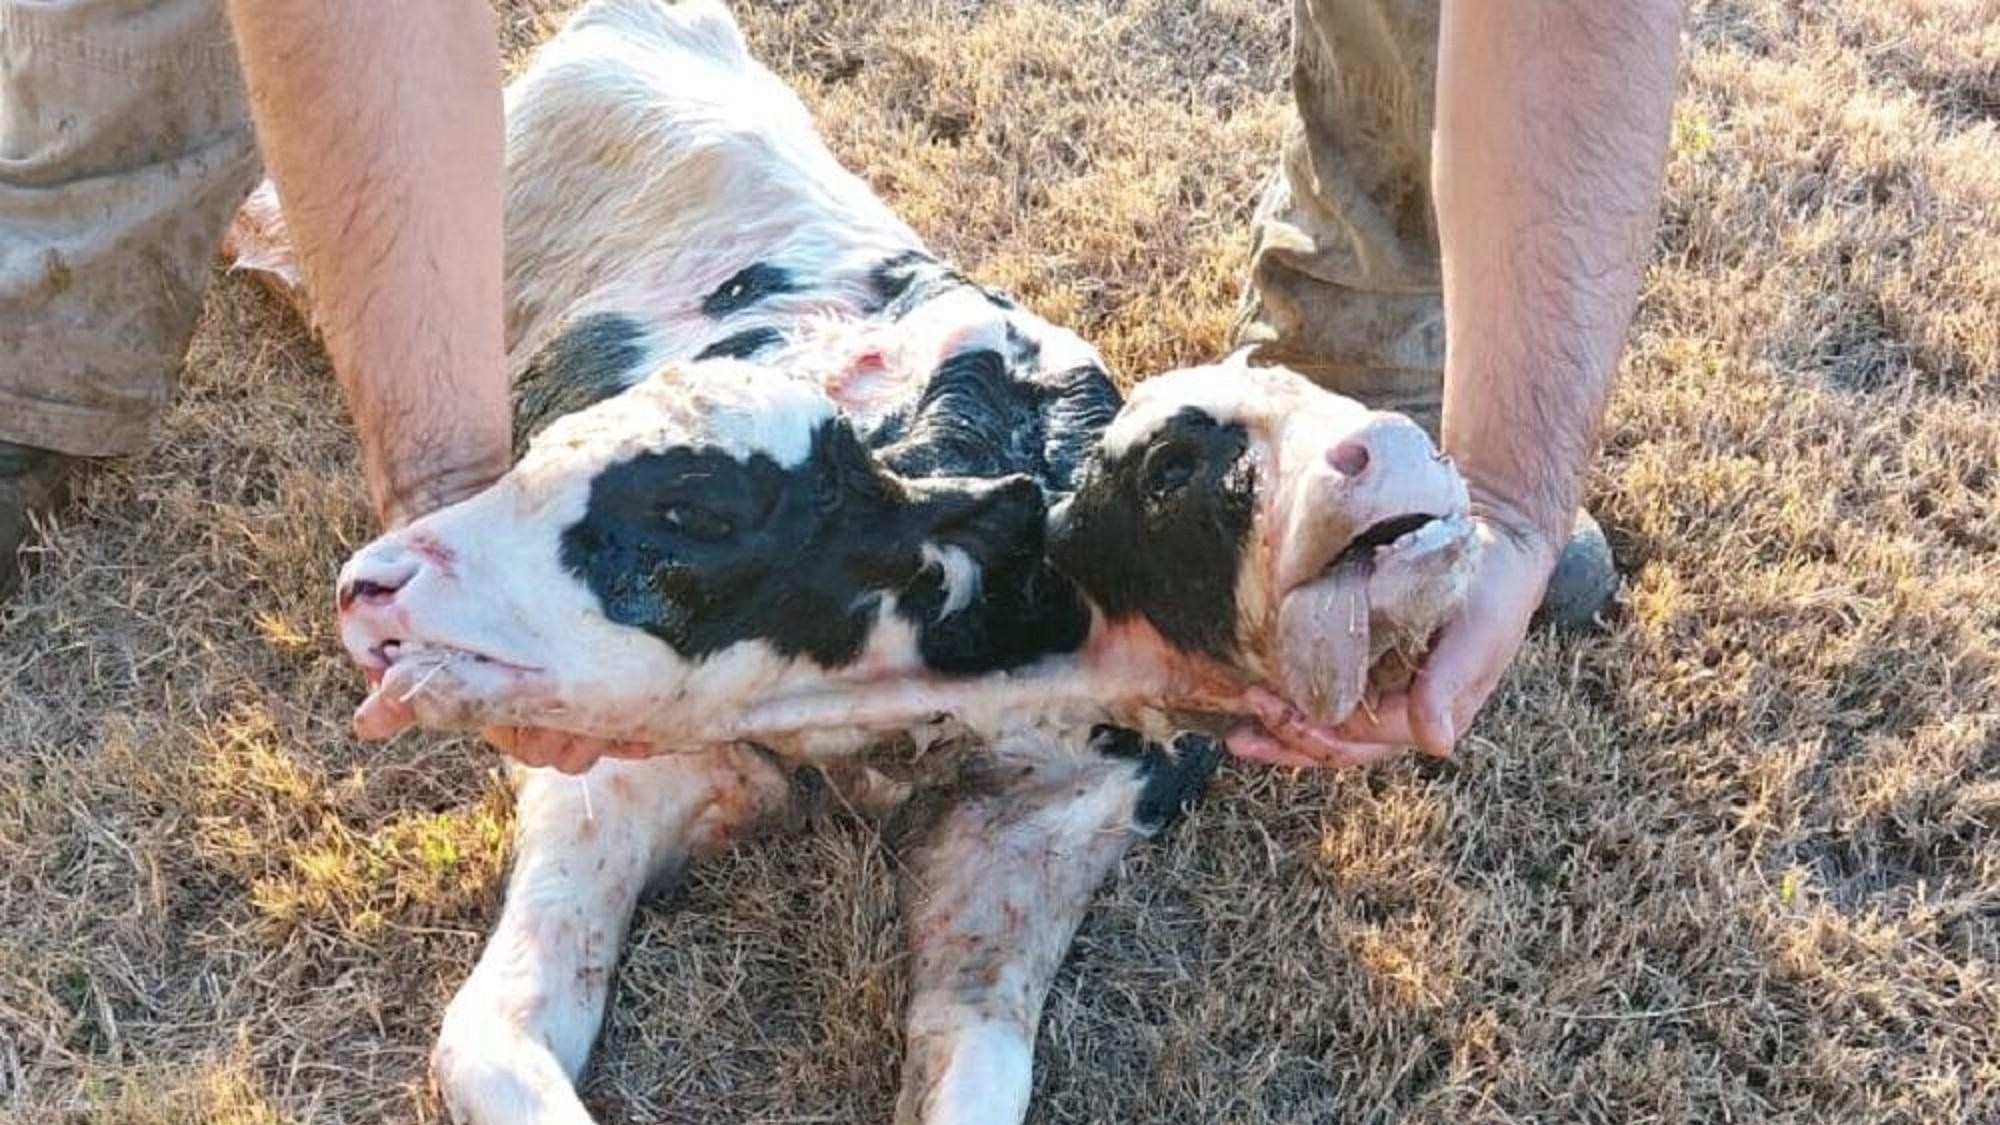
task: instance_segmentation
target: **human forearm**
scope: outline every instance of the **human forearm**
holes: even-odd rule
[[[1490,516],[1553,547],[1560,544],[1576,506],[1653,231],[1672,98],[1681,6],[1677,0],[1600,4],[1585,0],[1444,0],[1439,69],[1435,190],[1442,251],[1448,339],[1443,437]]]
[[[322,0],[229,0],[264,157],[277,184],[323,338],[355,420],[371,494],[384,523],[399,523],[471,492],[506,470],[509,446],[501,291],[503,135],[498,59],[489,12],[482,0],[451,0],[394,7]]]

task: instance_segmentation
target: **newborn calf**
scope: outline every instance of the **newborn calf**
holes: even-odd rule
[[[822,773],[855,808],[885,809],[933,782],[904,887],[912,971],[901,1122],[1018,1122],[1027,1110],[1032,1037],[1049,984],[1090,895],[1134,840],[1157,830],[1200,790],[1219,753],[1201,726],[1247,740],[1305,738],[1348,715],[1399,649],[1418,650],[1461,594],[1471,551],[1463,483],[1412,424],[1315,389],[1293,373],[1232,363],[1159,375],[1123,403],[1092,347],[948,268],[826,151],[791,91],[750,58],[728,13],[708,1],[599,0],[575,16],[509,91],[508,308],[522,458],[489,490],[368,545],[341,573],[342,639],[374,684],[355,721],[363,735],[521,724],[652,745],[672,753],[598,764],[582,783],[545,771],[520,772],[517,855],[499,928],[446,1014],[433,1062],[443,1099],[460,1121],[588,1121],[572,1089],[597,1029],[624,929],[642,887],[797,811]],[[932,750],[891,760],[862,748],[914,731]]]

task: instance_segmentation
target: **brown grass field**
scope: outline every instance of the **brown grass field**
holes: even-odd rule
[[[1692,11],[1662,229],[1589,496],[1617,544],[1628,587],[1609,631],[1583,640],[1536,639],[1456,760],[1329,776],[1228,766],[1202,810],[1129,861],[1090,917],[1051,1000],[1038,1049],[1037,1122],[1996,1122],[2000,1116],[2000,21],[1990,0],[1711,0]],[[436,1019],[495,917],[511,814],[494,758],[472,743],[415,735],[375,747],[346,732],[360,686],[333,638],[331,576],[369,534],[350,433],[322,358],[298,321],[246,279],[220,281],[154,453],[95,473],[0,632],[0,1119],[28,1124],[436,1121],[423,1066]],[[816,0],[742,7],[755,49],[803,90],[832,146],[945,253],[1094,339],[1129,378],[1219,353],[1246,253],[1246,218],[1282,128],[1287,10],[1278,0]],[[899,1053],[902,981],[891,860],[867,822],[837,818],[809,836],[748,847],[642,911],[586,1094],[607,1123],[886,1121]],[[566,4],[503,3],[503,33],[516,60]]]

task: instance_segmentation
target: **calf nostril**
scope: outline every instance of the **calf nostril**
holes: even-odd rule
[[[1365,472],[1371,462],[1371,456],[1366,444],[1357,440],[1348,440],[1337,444],[1326,453],[1327,463],[1338,472],[1347,477],[1356,477]]]

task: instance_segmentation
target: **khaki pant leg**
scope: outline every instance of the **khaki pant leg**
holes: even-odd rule
[[[1253,346],[1252,362],[1286,364],[1328,387],[1379,408],[1407,411],[1436,433],[1445,354],[1439,257],[1430,181],[1439,16],[1439,0],[1294,0],[1292,84],[1297,113],[1256,216],[1250,277],[1233,335],[1238,346]]]
[[[84,455],[124,454],[143,448],[150,424],[170,391],[195,323],[217,245],[229,219],[260,174],[248,112],[221,0],[0,0],[0,440]]]

